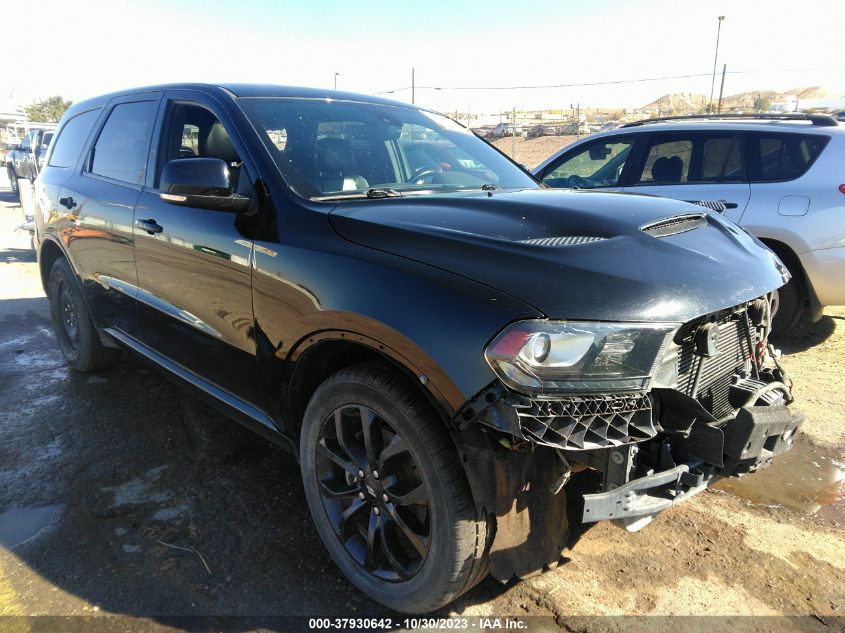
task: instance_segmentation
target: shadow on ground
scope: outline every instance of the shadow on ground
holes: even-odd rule
[[[34,250],[30,249],[8,248],[4,249],[0,249],[0,263],[36,263],[36,254]]]
[[[54,343],[44,299],[0,301],[0,453],[0,519],[13,526],[0,532],[0,543],[21,565],[9,565],[4,571],[19,600],[30,611],[72,612],[80,608],[79,598],[105,613],[150,617],[177,627],[167,616],[298,616],[397,617],[353,588],[329,559],[311,524],[295,460],[281,449],[233,423],[135,359],[127,356],[112,370],[84,376],[67,369]],[[485,603],[511,589],[489,578],[437,616]]]
[[[773,338],[772,342],[786,354],[790,354],[805,351],[826,341],[834,332],[839,321],[839,326],[843,327],[842,321],[843,317],[832,315],[825,315],[817,322],[800,321],[789,331],[784,336]]]
[[[18,194],[14,193],[9,189],[5,187],[0,188],[0,202],[9,203],[15,205],[19,205],[20,199]]]

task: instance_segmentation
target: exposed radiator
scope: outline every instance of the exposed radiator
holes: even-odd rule
[[[684,325],[676,339],[680,346],[678,360],[678,389],[685,394],[696,397],[707,410],[717,418],[731,414],[734,410],[729,400],[729,393],[732,377],[738,371],[744,368],[751,355],[748,339],[748,328],[745,312],[733,314],[728,314],[716,320],[719,332],[718,339],[718,353],[709,357],[695,354],[695,331],[709,319],[698,320]],[[698,384],[694,394],[696,375],[700,372]]]

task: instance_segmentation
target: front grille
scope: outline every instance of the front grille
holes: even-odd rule
[[[729,393],[733,375],[746,367],[747,362],[751,355],[748,339],[748,323],[745,311],[725,313],[694,321],[682,327],[675,339],[679,346],[678,361],[678,390],[696,399],[717,419],[731,414],[734,410],[729,400]],[[707,322],[716,322],[718,329],[718,352],[712,356],[703,356],[696,353],[695,335],[699,328]],[[696,377],[699,373],[698,383],[696,388]]]
[[[646,394],[621,394],[613,395],[579,396],[556,400],[525,400],[514,404],[523,433],[540,444],[569,449],[589,449],[620,445],[652,438],[658,433],[653,423],[651,401]]]

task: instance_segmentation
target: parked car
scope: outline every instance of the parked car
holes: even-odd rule
[[[18,192],[18,179],[35,180],[41,168],[53,135],[52,131],[36,129],[28,133],[20,144],[7,152],[6,159],[6,166],[7,174],[13,194]]]
[[[499,123],[491,130],[490,135],[491,138],[500,138],[515,135],[520,136],[523,132],[523,128],[520,126],[515,126],[510,123]]]
[[[824,305],[845,305],[845,183],[841,168],[845,158],[845,128],[828,115],[774,114],[707,117],[671,117],[641,121],[576,142],[545,161],[533,173],[549,187],[647,193],[689,201],[725,201],[727,208],[725,215],[759,238],[786,264],[793,276],[789,284],[780,290],[774,330],[785,333],[805,313],[813,322],[821,318]]]
[[[542,125],[536,125],[528,129],[527,136],[531,138],[543,136],[555,136],[559,135],[559,128],[554,126],[540,124]]]
[[[485,139],[491,137],[492,128],[486,127],[476,127],[471,129],[471,131],[481,138]]]
[[[363,95],[291,87],[186,84],[130,90],[75,104],[68,110],[36,184],[38,260],[59,347],[70,367],[83,372],[106,368],[122,348],[138,353],[216,404],[218,409],[290,449],[299,460],[304,490],[317,532],[341,571],[369,597],[397,611],[426,613],[454,600],[490,573],[501,580],[525,576],[559,561],[570,521],[620,520],[632,530],[723,477],[753,472],[790,447],[802,417],[789,411],[790,383],[767,344],[772,294],[789,276],[774,254],[719,214],[664,198],[547,190],[492,146],[446,117],[417,107]],[[602,472],[602,485],[584,496],[584,516],[566,517],[566,484],[573,472],[588,468]]]
[[[7,143],[3,144],[0,144],[0,164],[2,164],[4,170],[7,160],[8,154],[13,150],[14,150],[18,143]]]

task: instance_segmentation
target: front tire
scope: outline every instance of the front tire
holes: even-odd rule
[[[373,362],[340,371],[325,381],[314,394],[305,412],[300,443],[301,468],[305,493],[318,533],[335,562],[351,582],[375,601],[400,612],[417,613],[432,611],[454,600],[482,578],[485,536],[485,524],[477,520],[472,496],[457,453],[445,427],[416,388],[395,371]]]
[[[61,257],[56,260],[51,268],[48,285],[48,293],[51,317],[53,321],[56,338],[61,351],[67,362],[74,369],[84,373],[109,367],[116,361],[119,355],[119,350],[107,347],[102,344],[80,291],[73,272],[66,260]]]
[[[790,331],[798,322],[804,312],[806,297],[806,291],[803,278],[800,273],[791,271],[792,277],[789,282],[777,291],[777,297],[778,307],[772,322],[772,336],[778,338]]]

